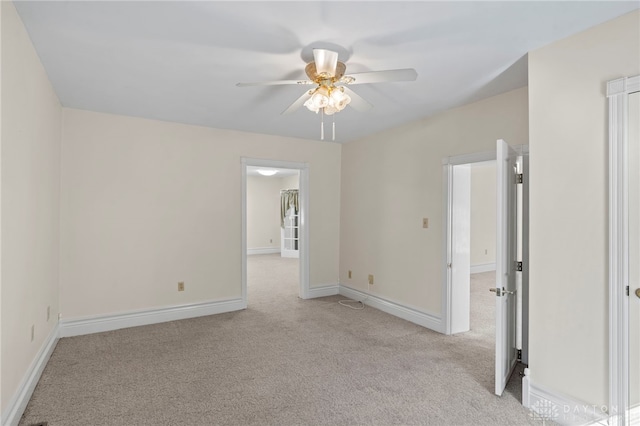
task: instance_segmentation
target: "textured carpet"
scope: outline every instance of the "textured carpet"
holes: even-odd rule
[[[493,357],[492,316],[487,314],[479,298],[485,296],[493,307],[484,275],[473,278],[474,292],[472,331],[454,336],[444,336],[369,307],[358,311],[338,305],[339,296],[305,301],[298,299],[297,260],[267,255],[249,257],[249,308],[244,311],[63,339],[59,341],[20,423],[24,425],[47,421],[49,425],[349,425],[361,424],[504,425],[538,424],[520,404],[520,380],[516,373],[503,397],[493,396]]]

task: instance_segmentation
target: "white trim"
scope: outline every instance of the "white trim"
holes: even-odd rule
[[[562,425],[609,424],[606,423],[608,416],[607,407],[603,406],[585,403],[567,396],[563,394],[533,383],[529,382],[529,388],[523,390],[523,405],[531,410],[531,417],[537,420],[552,421]],[[526,393],[528,396],[528,400],[524,399]]]
[[[489,263],[472,265],[470,268],[470,273],[472,274],[486,272],[495,271],[496,269],[496,264],[494,261],[493,263]]]
[[[452,183],[453,165],[449,164],[447,159],[447,164],[443,164],[443,176],[442,180],[443,184],[442,192],[443,196],[442,214],[443,234],[445,236],[442,240],[442,260],[443,258],[442,271],[441,311],[443,320],[443,333],[447,335],[451,335],[451,311],[450,307],[452,303],[451,294],[451,252],[450,248],[452,244],[452,222],[451,218],[452,210]]]
[[[242,185],[241,192],[241,222],[241,298],[246,308],[247,302],[247,232],[246,187],[247,167],[252,166],[274,168],[296,169],[299,170],[299,203],[300,207],[299,216],[299,268],[300,280],[299,297],[303,299],[311,298],[310,293],[309,271],[310,267],[309,246],[309,163],[281,161],[242,157],[241,162]]]
[[[299,218],[299,243],[300,287],[300,297],[304,299],[309,298],[310,284],[309,272],[310,268],[310,238],[309,231],[310,227],[309,216],[310,186],[309,181],[309,165],[306,163],[297,163],[299,167],[299,203],[300,207]]]
[[[458,155],[457,156],[445,157],[442,161],[442,165],[458,165],[490,161],[496,161],[496,151],[486,151],[484,152],[473,153]]]
[[[246,309],[246,304],[240,299],[230,299],[228,300],[213,301],[160,308],[141,310],[75,319],[61,320],[59,324],[59,337],[67,337],[90,334],[132,327],[154,324],[171,321],[211,315]]]
[[[477,163],[496,160],[496,150],[446,157],[442,159],[443,168],[442,183],[443,205],[442,209],[443,225],[443,235],[445,236],[442,240],[442,276],[441,291],[442,333],[449,335],[451,334],[452,297],[451,290],[451,283],[452,279],[450,266],[452,261],[451,246],[452,248],[452,212],[453,170],[453,166],[457,165]]]
[[[340,286],[337,284],[327,285],[316,287],[312,287],[309,289],[308,296],[309,299],[314,298],[331,296],[340,294],[339,293]]]
[[[59,328],[57,323],[44,342],[38,353],[27,370],[16,392],[8,404],[6,410],[2,415],[2,420],[1,424],[7,426],[16,426],[19,422],[47,363],[56,346],[59,339]]]
[[[265,247],[261,248],[248,248],[246,253],[248,254],[246,255],[252,255],[273,254],[279,254],[281,251],[279,247]]]
[[[341,284],[339,287],[339,294],[352,299],[361,301],[365,304],[382,311],[411,322],[438,332],[443,333],[443,322],[440,318],[428,312],[407,306],[379,297],[369,294]]]
[[[628,172],[627,168],[628,148],[627,133],[628,111],[628,94],[640,91],[640,75],[635,77],[616,79],[607,83],[607,94],[609,105],[609,303],[609,406],[618,409],[613,420],[625,424],[626,411],[629,405],[629,393],[628,310],[625,288],[628,282]]]

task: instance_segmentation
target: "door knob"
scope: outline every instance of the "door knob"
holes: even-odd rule
[[[640,288],[637,288],[635,291],[635,295],[639,298],[640,298]]]

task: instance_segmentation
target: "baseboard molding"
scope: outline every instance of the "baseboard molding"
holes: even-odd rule
[[[251,255],[270,254],[279,254],[282,250],[278,247],[265,247],[263,248],[248,248],[247,251],[247,255]]]
[[[26,372],[22,381],[19,386],[17,391],[9,402],[7,410],[2,415],[1,424],[7,426],[17,426],[38,382],[45,367],[59,339],[59,326],[56,324],[43,344],[40,350]]]
[[[64,320],[60,320],[60,337],[68,337],[108,331],[138,326],[147,325],[171,321],[211,315],[246,309],[246,304],[240,299],[229,299],[231,300],[214,301],[192,304],[114,314],[87,318]]]
[[[588,425],[607,424],[608,415],[606,411],[607,407],[582,402],[563,394],[533,383],[529,380],[523,380],[523,405],[531,410],[531,417],[536,420],[545,421],[551,421],[563,425]]]
[[[403,319],[438,332],[444,333],[442,320],[438,317],[432,314],[402,305],[392,301],[365,293],[347,286],[339,285],[339,294],[352,299],[362,301],[367,305]]]
[[[316,287],[312,287],[309,289],[308,296],[309,299],[314,298],[331,296],[339,294],[339,285],[335,284],[333,285],[328,285]]]
[[[494,271],[496,270],[496,263],[494,262],[495,263],[491,263],[472,265],[470,268],[470,272],[471,274],[478,273]]]

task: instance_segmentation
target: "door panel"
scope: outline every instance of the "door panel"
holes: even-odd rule
[[[516,338],[516,275],[515,266],[517,251],[516,236],[516,178],[517,152],[503,140],[497,140],[497,249],[496,258],[496,331],[495,374],[495,394],[501,396],[517,361]]]

